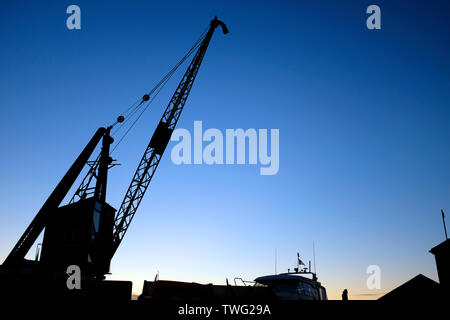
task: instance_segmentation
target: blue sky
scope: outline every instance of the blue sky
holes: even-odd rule
[[[230,27],[228,36],[216,31],[177,127],[193,131],[193,122],[201,119],[204,128],[280,129],[280,170],[275,176],[261,176],[256,165],[175,165],[170,160],[171,141],[136,216],[112,263],[112,279],[133,279],[135,292],[140,292],[143,279],[151,280],[159,269],[161,279],[222,283],[237,276],[249,279],[274,272],[274,251],[278,251],[278,272],[294,266],[297,250],[306,261],[312,258],[312,241],[316,244],[317,271],[331,298],[339,298],[343,289],[348,287],[350,299],[376,297],[420,273],[437,280],[433,256],[427,251],[443,240],[440,208],[450,213],[449,124],[450,116],[449,7],[446,1],[306,1],[75,1],[1,1],[0,6],[0,105],[2,109],[0,176],[0,261],[5,258],[47,197],[98,126],[110,125],[123,110],[145,93],[185,54],[215,14]],[[186,66],[177,73],[113,155],[121,165],[110,170],[108,202],[118,208],[144,150]],[[365,9],[373,3],[381,6],[381,30],[367,30]],[[81,30],[66,29],[66,7],[72,3],[81,7]],[[366,289],[366,267],[379,264],[382,273],[381,290]]]

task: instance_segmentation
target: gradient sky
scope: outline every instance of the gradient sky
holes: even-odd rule
[[[171,142],[132,224],[113,261],[110,279],[128,279],[134,282],[133,292],[140,292],[143,279],[152,280],[159,269],[161,279],[222,284],[236,277],[251,279],[274,272],[274,253],[277,248],[279,273],[295,266],[298,251],[305,261],[312,260],[312,245],[315,241],[318,276],[332,298],[339,299],[343,288],[349,288],[349,299],[376,298],[420,273],[437,280],[434,258],[427,250],[444,240],[440,211],[442,207],[450,215],[449,123],[450,119],[449,1],[69,1],[0,1],[0,102],[2,117],[0,148],[0,258],[2,262],[62,176],[98,127],[110,125],[121,112],[145,93],[185,54],[215,14],[230,27],[228,36],[216,31],[177,127],[193,130],[193,120],[202,120],[204,128],[280,129],[280,170],[275,176],[261,176],[256,165],[174,165],[170,158]],[[110,170],[108,202],[118,208],[143,151],[186,66],[178,72],[113,155],[121,165]],[[366,28],[366,8],[373,3],[381,6],[381,30],[371,31]],[[81,7],[81,30],[66,29],[66,7],[72,3]],[[368,290],[366,269],[370,264],[381,267],[381,290]]]

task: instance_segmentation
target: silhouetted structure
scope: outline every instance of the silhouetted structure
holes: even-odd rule
[[[241,278],[234,278],[234,286],[229,285],[227,278],[227,286],[210,284],[204,285],[200,284],[175,281],[158,280],[152,281],[144,281],[143,293],[139,296],[139,300],[192,301],[202,302],[209,301],[224,301],[231,300],[235,302],[243,303],[246,301],[258,301],[259,304],[263,301],[299,301],[328,300],[326,290],[318,280],[316,273],[311,271],[311,267],[300,270],[297,267],[295,272],[284,273],[264,276],[254,279],[254,281],[246,281]],[[241,281],[243,285],[237,285],[237,281]],[[247,284],[252,282],[252,286]]]
[[[342,295],[342,300],[344,301],[348,301],[348,290],[346,289],[344,289]]]
[[[381,301],[439,301],[449,297],[449,278],[450,266],[449,262],[450,256],[450,239],[448,239],[428,251],[435,255],[437,269],[440,283],[434,281],[421,274],[418,275],[380,298]]]
[[[142,293],[138,299],[141,300],[176,301],[197,302],[237,301],[258,301],[259,303],[262,301],[268,302],[276,300],[276,296],[271,289],[267,287],[243,286],[219,285],[191,283],[175,281],[160,280],[156,281],[144,281]]]
[[[310,279],[300,276],[301,273],[283,273],[285,274],[272,275],[260,277],[255,279],[255,285],[245,285],[248,281],[243,281],[244,285],[220,285],[191,283],[185,282],[161,280],[153,281],[144,281],[142,293],[138,300],[192,301],[203,302],[232,301],[236,302],[249,301],[258,301],[258,303],[272,301],[299,301],[327,300],[327,296],[325,288],[316,280]]]
[[[450,238],[440,244],[432,248],[429,252],[433,254],[435,258],[437,269],[440,285],[442,285],[447,291],[450,287]]]
[[[405,283],[394,289],[379,299],[379,300],[384,301],[409,301],[420,300],[418,301],[427,300],[433,300],[438,298],[439,290],[439,284],[431,279],[421,274],[420,274]]]

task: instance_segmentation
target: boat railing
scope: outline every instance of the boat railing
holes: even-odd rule
[[[245,280],[239,277],[235,277],[234,279],[234,283],[236,287],[237,285],[237,280],[239,280],[244,284],[242,285],[247,286],[247,283],[252,284],[256,283],[253,281]]]

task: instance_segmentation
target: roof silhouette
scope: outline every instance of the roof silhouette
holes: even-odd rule
[[[438,297],[439,291],[439,284],[435,281],[419,273],[418,275],[381,297],[379,300],[384,301],[415,300],[425,300],[434,299]]]

